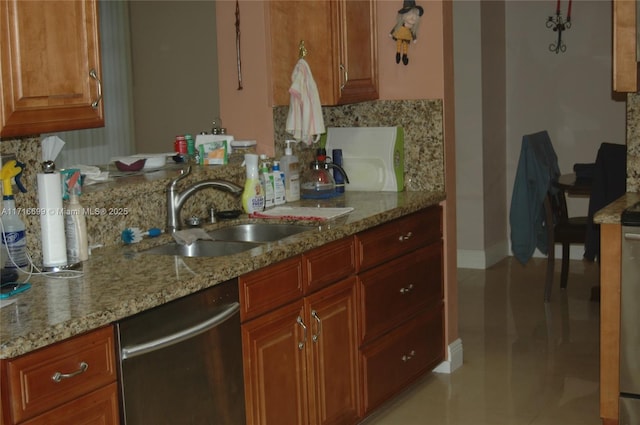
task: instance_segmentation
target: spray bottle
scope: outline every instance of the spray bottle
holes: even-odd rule
[[[65,214],[65,230],[66,240],[67,260],[69,264],[74,264],[88,260],[88,240],[86,226],[86,219],[84,215],[84,210],[80,204],[78,199],[81,192],[80,171],[76,169],[68,179],[69,202]]]
[[[265,199],[261,183],[259,179],[258,162],[258,154],[245,154],[246,173],[246,177],[244,189],[242,196],[242,203],[244,211],[248,214],[264,211]]]
[[[29,260],[26,248],[26,228],[19,216],[15,204],[12,188],[11,180],[15,177],[15,181],[18,189],[25,194],[26,190],[20,180],[25,165],[14,160],[10,160],[2,167],[1,174],[3,189],[2,232],[2,248],[5,252],[5,262],[4,267],[13,269],[27,266]]]

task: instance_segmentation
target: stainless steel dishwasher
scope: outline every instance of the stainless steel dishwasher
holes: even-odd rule
[[[120,393],[122,408],[122,423],[128,425],[156,425],[225,424],[236,425],[245,423],[245,413],[238,289],[237,279],[233,279],[118,322]]]
[[[640,309],[638,305],[640,298],[640,201],[624,211],[621,216],[622,232],[621,286],[620,291],[621,308],[620,327],[620,397],[619,404],[620,410],[619,425],[635,425],[640,424],[640,343]]]

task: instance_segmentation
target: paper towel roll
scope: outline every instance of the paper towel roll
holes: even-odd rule
[[[67,264],[65,230],[64,215],[62,199],[61,178],[59,172],[53,173],[41,173],[37,174],[38,197],[40,213],[43,261],[43,266],[48,267],[62,266]]]

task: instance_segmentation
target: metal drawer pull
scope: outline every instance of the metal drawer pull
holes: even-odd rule
[[[344,76],[344,80],[343,84],[340,85],[340,91],[342,91],[346,85],[348,81],[348,72],[343,64],[339,64],[339,69],[343,72]]]
[[[410,284],[406,287],[404,287],[400,289],[400,293],[403,294],[407,294],[411,292],[414,287],[413,284]]]
[[[401,235],[399,238],[399,241],[404,241],[408,240],[413,236],[412,233],[413,232],[409,232],[405,235]]]
[[[89,75],[92,78],[97,81],[98,93],[98,97],[95,101],[91,103],[92,108],[97,108],[102,98],[102,90],[101,81],[98,77],[97,75],[97,71],[95,69],[91,69]]]
[[[402,359],[403,362],[407,362],[412,359],[415,355],[416,354],[414,350],[413,350],[407,355],[403,355],[401,359]]]
[[[636,233],[626,233],[625,231],[624,236],[624,238],[628,240],[636,241],[640,241],[640,234]]]
[[[313,342],[317,342],[321,333],[322,327],[321,319],[319,317],[316,310],[312,310],[312,314],[311,312],[312,317],[316,320],[318,324],[317,333],[312,335],[312,340]]]
[[[77,371],[70,373],[65,373],[57,372],[52,376],[52,380],[55,382],[60,382],[64,379],[66,379],[74,377],[83,373],[88,369],[88,365],[85,361],[80,363],[80,367]]]
[[[297,317],[297,322],[303,329],[303,341],[299,342],[298,345],[299,350],[303,349],[306,342],[307,334],[307,327],[300,316]]]

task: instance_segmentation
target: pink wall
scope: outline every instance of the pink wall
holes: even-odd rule
[[[238,90],[235,39],[235,0],[217,1],[217,15],[220,104],[222,123],[237,140],[256,139],[258,143],[258,151],[270,155],[274,153],[273,127],[270,97],[269,72],[270,48],[267,33],[267,1],[240,1],[241,29],[241,49],[243,90]],[[395,64],[395,43],[389,38],[389,33],[394,24],[397,12],[402,6],[402,0],[386,1],[377,1],[378,35],[379,86],[380,99],[390,100],[407,99],[440,99],[444,97],[444,85],[442,7],[442,1],[417,1],[426,10],[421,20],[417,43],[411,45],[409,49],[409,66]]]

